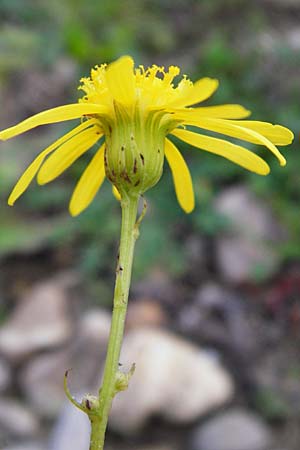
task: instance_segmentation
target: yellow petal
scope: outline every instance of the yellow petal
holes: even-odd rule
[[[38,171],[41,165],[44,160],[45,156],[41,153],[29,166],[22,175],[14,187],[8,199],[8,205],[12,206],[15,202],[24,192],[26,190]]]
[[[225,104],[227,105],[212,106],[195,108],[187,109],[179,111],[175,111],[175,117],[179,119],[188,121],[190,119],[194,120],[201,119],[204,117],[211,118],[236,119],[240,119],[250,116],[251,112],[240,105],[236,104]]]
[[[97,142],[102,135],[100,132],[98,127],[92,127],[82,132],[74,138],[68,141],[59,147],[45,162],[38,173],[37,178],[38,183],[42,185],[51,181],[57,177],[63,172],[77,159]]]
[[[181,154],[176,147],[170,140],[166,139],[165,142],[165,155],[171,169],[175,188],[176,195],[179,203],[182,208],[186,213],[190,213],[194,208],[194,194],[192,181],[190,173],[184,159]]]
[[[259,156],[240,146],[217,138],[202,135],[188,131],[179,129],[173,131],[172,134],[184,141],[203,150],[222,156],[231,161],[251,171],[261,175],[267,175],[270,171],[268,164],[261,158]]]
[[[134,62],[132,58],[128,56],[123,56],[116,61],[112,63],[107,67],[106,76],[107,83],[112,96],[115,100],[125,105],[128,105],[133,103],[135,99],[135,79],[133,70],[134,68]]]
[[[203,78],[197,81],[196,81],[188,92],[187,95],[179,99],[169,103],[168,106],[178,108],[196,104],[201,102],[207,99],[217,90],[219,83],[217,79]]]
[[[49,110],[44,111],[33,116],[25,120],[14,126],[0,132],[0,140],[6,140],[25,132],[38,126],[48,124],[80,118],[85,115],[106,113],[106,109],[104,106],[92,104],[84,103],[73,104],[60,106]]]
[[[100,188],[103,182],[105,177],[104,156],[105,144],[103,144],[91,160],[89,164],[83,173],[76,186],[71,199],[69,207],[70,212],[72,216],[76,216],[89,206],[96,194]]]
[[[57,140],[49,146],[35,158],[35,159],[28,167],[22,175],[16,184],[11,193],[8,200],[8,203],[11,207],[15,202],[24,192],[28,187],[40,168],[45,158],[53,151],[65,142],[83,130],[94,124],[96,121],[93,119],[84,122]]]
[[[185,123],[191,124],[201,128],[223,134],[229,136],[237,138],[245,141],[262,145],[266,146],[277,158],[282,166],[286,165],[286,161],[284,157],[274,145],[274,144],[262,135],[253,130],[239,126],[239,122],[232,122],[220,119],[202,118],[203,119],[198,118],[200,119],[196,121],[189,121]]]
[[[115,197],[118,201],[121,201],[121,196],[117,188],[115,188],[117,187],[113,185],[112,188],[112,192]]]
[[[287,128],[283,126],[279,125],[274,125],[270,123],[258,121],[241,121],[237,122],[231,121],[227,121],[233,124],[238,125],[244,128],[247,128],[256,132],[262,135],[276,145],[288,145],[293,142],[294,137],[293,133]],[[259,144],[259,142],[253,138],[253,143]]]

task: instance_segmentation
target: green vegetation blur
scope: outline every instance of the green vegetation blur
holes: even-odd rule
[[[137,64],[179,65],[193,81],[206,75],[220,79],[220,89],[207,104],[240,103],[252,111],[252,119],[284,124],[296,133],[295,143],[283,151],[288,161],[287,168],[281,168],[271,153],[264,149],[246,144],[267,159],[272,169],[270,176],[262,177],[249,173],[225,160],[184,145],[179,146],[191,169],[196,197],[196,208],[192,214],[187,215],[178,207],[168,165],[158,185],[145,195],[150,209],[142,225],[141,234],[137,247],[134,275],[136,279],[155,266],[164,266],[171,274],[179,276],[189,270],[188,238],[195,235],[210,239],[228,225],[215,211],[213,205],[215,197],[226,186],[245,183],[270,206],[287,231],[289,238],[277,248],[283,262],[300,257],[300,230],[299,209],[300,191],[298,130],[300,122],[299,47],[295,48],[288,38],[287,23],[294,23],[291,11],[280,5],[271,9],[267,2],[249,2],[242,0],[104,0],[100,1],[58,0],[0,0],[0,97],[1,102],[0,123],[2,128],[43,109],[77,100],[79,94],[77,90],[78,80],[88,74],[92,66],[113,60],[123,54],[132,54]],[[74,264],[87,278],[94,281],[111,273],[117,248],[120,219],[119,205],[112,195],[110,186],[107,181],[88,210],[75,220],[67,215],[68,200],[77,180],[91,157],[90,153],[81,158],[67,173],[48,186],[39,187],[34,183],[13,209],[6,206],[6,198],[21,172],[35,155],[73,125],[65,124],[37,130],[1,145],[0,168],[1,205],[0,210],[0,257],[15,252],[33,250],[42,246],[71,249]],[[60,76],[69,79],[67,85],[60,81]]]

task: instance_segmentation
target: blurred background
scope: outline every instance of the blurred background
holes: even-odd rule
[[[300,0],[122,0],[97,1],[59,0],[0,0],[0,129],[42,110],[77,100],[78,79],[89,74],[91,66],[112,60],[123,54],[131,54],[138,64],[179,65],[194,81],[204,75],[220,79],[220,88],[208,104],[241,103],[253,112],[252,118],[289,126],[296,134],[294,145],[282,150],[289,163],[283,170],[268,150],[257,149],[270,163],[273,172],[267,177],[256,176],[222,159],[188,147],[181,147],[192,173],[196,197],[196,209],[187,216],[178,207],[168,167],[157,186],[146,196],[149,206],[137,245],[125,340],[121,361],[125,370],[135,361],[138,367],[127,392],[121,393],[114,403],[107,440],[107,450],[298,450],[300,443],[300,240],[299,202],[300,198],[300,159],[298,135],[300,119]],[[108,335],[120,221],[120,209],[107,182],[90,208],[75,220],[67,212],[68,201],[77,180],[90,158],[84,156],[61,177],[50,185],[39,187],[34,183],[13,209],[6,206],[6,200],[19,175],[36,154],[74,125],[65,124],[40,128],[1,145],[0,170],[0,450],[87,450],[89,429],[85,416],[66,403],[62,387],[65,369],[73,368],[69,378],[71,392],[80,400],[82,393],[95,392],[99,384]]]

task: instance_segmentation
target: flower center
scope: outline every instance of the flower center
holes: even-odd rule
[[[174,78],[178,76],[180,72],[179,68],[175,66],[170,66],[167,71],[162,67],[154,65],[146,69],[142,65],[135,69],[133,74],[135,87],[134,92],[135,101],[138,101],[142,109],[148,109],[170,105],[180,99],[185,97],[192,88],[194,84],[184,75],[176,87],[174,85]],[[80,101],[84,102],[97,103],[107,106],[111,112],[113,109],[113,101],[114,99],[107,80],[107,65],[104,64],[91,70],[91,76],[86,78],[81,78],[81,84],[78,89],[83,90],[86,94]]]

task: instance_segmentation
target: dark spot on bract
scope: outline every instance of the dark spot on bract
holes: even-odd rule
[[[89,400],[87,398],[86,401],[86,405],[87,409],[91,410],[91,405]]]
[[[137,172],[137,160],[135,157],[134,162],[133,171],[135,175]]]
[[[127,172],[124,170],[123,170],[121,174],[121,177],[126,181],[129,183],[131,183],[131,181],[129,177]]]
[[[145,162],[144,158],[144,155],[140,153],[140,156],[143,166]]]

